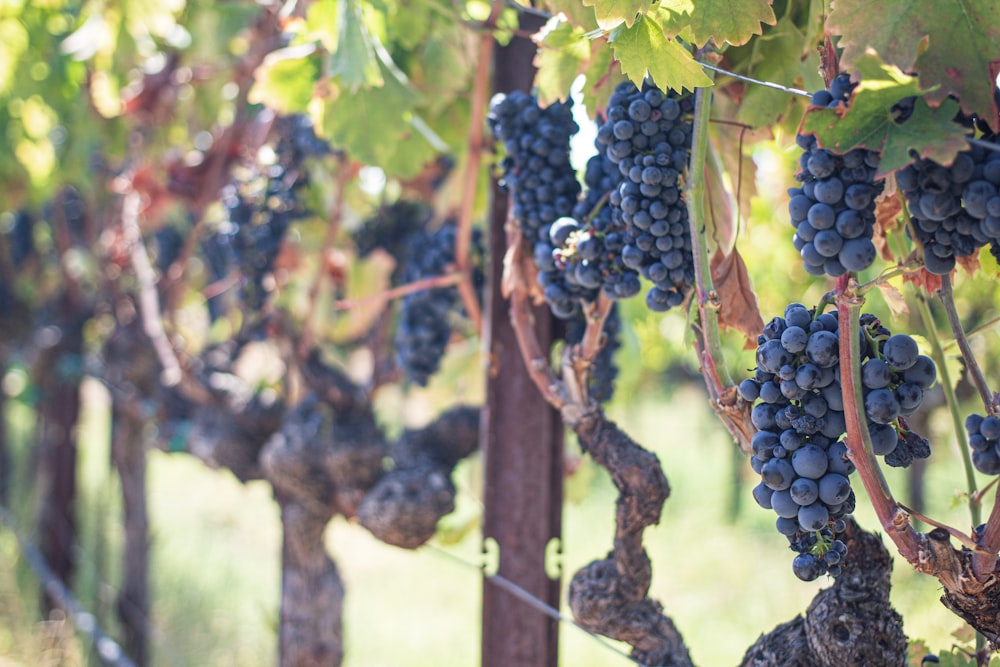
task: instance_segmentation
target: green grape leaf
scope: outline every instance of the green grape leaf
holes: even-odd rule
[[[931,159],[943,165],[950,165],[959,151],[969,148],[966,138],[969,130],[952,121],[959,105],[950,99],[936,109],[929,107],[926,102],[918,98],[913,114],[904,124],[893,124],[887,138],[879,170],[881,174],[887,174],[912,162],[911,151],[916,151],[920,157]]]
[[[840,153],[845,153],[857,147],[883,152],[879,175],[887,174],[911,163],[910,150],[944,164],[950,164],[957,152],[967,147],[964,137],[968,130],[951,121],[958,109],[953,101],[932,110],[921,97],[917,97],[912,115],[903,123],[894,122],[891,109],[893,105],[904,98],[924,94],[916,78],[903,73],[896,66],[883,64],[874,53],[869,52],[855,63],[861,82],[853,93],[849,108],[839,107],[835,109],[812,107],[807,110],[801,126],[801,132],[815,134],[820,145]]]
[[[565,100],[574,81],[591,55],[591,45],[581,28],[576,28],[558,17],[553,17],[539,35],[538,48],[534,63],[537,69],[535,80],[540,104],[547,105],[557,100]]]
[[[990,246],[984,246],[979,253],[979,258],[981,270],[987,275],[995,277],[1000,276],[1000,264],[997,259],[990,250]]]
[[[305,111],[312,97],[315,83],[319,73],[315,45],[305,44],[276,50],[268,55],[256,72],[255,81],[248,98],[250,102],[264,104],[282,114],[299,113]]]
[[[769,0],[744,0],[737,2],[730,0],[692,0],[691,26],[694,42],[701,47],[713,39],[719,44],[724,42],[734,45],[746,44],[754,34],[761,35],[763,24],[774,25],[777,20],[771,7]]]
[[[333,54],[330,73],[334,77],[338,77],[343,84],[351,88],[358,88],[362,86],[379,86],[383,84],[382,74],[375,53],[375,48],[360,15],[360,10],[352,0],[339,0],[337,20],[338,31],[337,48]]]
[[[427,115],[436,115],[454,103],[457,98],[466,96],[472,86],[471,81],[475,67],[475,45],[467,39],[467,29],[459,23],[452,26],[441,26],[430,34],[408,59],[410,79],[413,86],[419,90],[431,90],[435,92],[426,99]]]
[[[776,27],[754,42],[752,46],[751,66],[745,73],[755,78],[791,87],[796,86],[801,80],[806,86],[822,87],[822,81],[817,74],[819,62],[816,49],[805,49],[805,36],[789,17],[781,19]],[[787,93],[761,86],[749,85],[744,88],[742,101],[737,112],[737,120],[756,128],[773,124],[777,119],[788,112],[792,96]]]
[[[918,71],[922,86],[932,89],[928,96],[929,102],[940,103],[952,95],[958,96],[964,111],[984,116],[995,130],[1000,129],[993,93],[995,86],[996,65],[1000,60],[1000,23],[996,22],[997,4],[994,0],[960,0],[956,2],[940,2],[936,0],[886,0],[878,5],[878,20],[872,20],[873,5],[866,0],[837,0],[827,22],[827,34],[841,35],[838,46],[843,50],[841,65],[851,70],[869,47],[877,51],[885,61],[904,71]]]
[[[379,165],[388,175],[404,177],[415,175],[424,164],[436,155],[434,148],[411,124],[410,119],[420,100],[416,92],[402,74],[392,66],[379,58],[378,64],[384,84],[379,87],[362,88],[353,91],[342,87],[333,93],[319,112],[322,116],[316,119],[316,125],[335,147],[344,149],[354,158],[368,164]]]
[[[584,6],[593,7],[598,25],[602,30],[609,31],[623,23],[630,28],[636,23],[640,17],[650,10],[653,0],[583,0]]]
[[[637,85],[641,85],[648,71],[658,87],[665,90],[669,88],[679,91],[712,85],[712,81],[686,48],[677,41],[666,37],[659,23],[651,16],[640,16],[629,29],[619,25],[609,36],[615,57],[619,62],[623,73]]]

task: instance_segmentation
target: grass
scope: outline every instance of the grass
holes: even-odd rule
[[[662,602],[684,636],[697,665],[735,664],[758,635],[804,611],[823,582],[803,584],[790,573],[791,556],[767,513],[754,507],[746,488],[740,510],[732,510],[734,456],[731,444],[696,390],[680,390],[671,397],[617,405],[612,414],[640,442],[658,454],[673,489],[660,525],[647,532],[646,546],[655,566],[651,595]],[[191,457],[152,452],[149,461],[149,497],[153,538],[154,664],[158,667],[196,667],[232,664],[251,667],[275,664],[281,523],[266,483],[242,485],[226,472],[210,470]],[[410,552],[381,544],[363,529],[338,518],[328,527],[327,544],[347,587],[345,622],[346,667],[466,667],[479,664],[481,577],[474,565],[480,547],[477,529],[454,542]],[[81,447],[81,478],[84,500],[77,592],[82,602],[97,612],[110,632],[121,540],[117,486],[108,468],[106,412],[98,393],[89,392],[86,437]],[[19,560],[9,533],[0,530],[0,665],[87,665],[90,647],[74,637],[64,622],[37,623],[36,584]],[[577,568],[605,555],[611,544],[615,493],[606,474],[585,464],[579,478],[569,482],[571,498],[564,511],[564,587]],[[896,563],[892,601],[904,617],[908,635],[928,640],[931,647],[948,647],[960,621],[938,603],[938,581],[915,573],[906,563]],[[931,514],[961,527],[969,523],[962,509],[949,509],[955,486],[962,478],[954,449],[944,444],[934,454],[943,460],[928,475]],[[633,664],[568,624],[561,629],[561,664],[612,667]],[[461,492],[457,524],[477,514],[477,465],[474,460],[456,473]],[[862,498],[857,516],[863,527],[877,525]],[[898,475],[890,475],[894,490],[903,488]]]

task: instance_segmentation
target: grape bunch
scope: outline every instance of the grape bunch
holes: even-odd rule
[[[204,238],[200,244],[201,254],[206,267],[208,283],[215,283],[227,277],[232,267],[233,254],[229,244],[229,237],[223,234],[212,234]],[[206,303],[210,320],[213,323],[228,312],[231,305],[231,300],[225,291],[208,297]]]
[[[158,229],[154,234],[155,258],[155,265],[161,274],[165,274],[169,268],[179,257],[184,244],[184,238],[180,231],[175,227],[171,225],[166,225]]]
[[[274,125],[273,155],[265,151],[258,152],[257,159],[241,165],[235,170],[233,180],[223,189],[221,199],[226,219],[215,234],[221,238],[213,242],[212,252],[225,248],[229,255],[227,263],[235,266],[241,274],[240,297],[250,311],[261,310],[273,287],[266,284],[266,277],[272,273],[287,230],[293,222],[306,216],[308,210],[299,198],[299,192],[309,181],[302,161],[330,153],[329,145],[317,138],[310,120],[301,114],[279,118]],[[210,263],[222,264],[219,258],[209,258]]]
[[[620,318],[617,305],[613,305],[605,321],[603,328],[604,342],[593,363],[588,380],[588,390],[590,397],[604,404],[614,396],[614,382],[618,374],[618,369],[614,361],[614,354],[621,345],[619,336],[621,327]],[[587,323],[585,317],[581,314],[569,320],[565,341],[569,344],[577,344],[582,341]]]
[[[397,265],[402,266],[411,235],[427,227],[433,212],[428,204],[418,201],[400,199],[390,205],[381,207],[355,230],[352,235],[359,256],[364,257],[370,254],[377,248],[382,248],[397,260]]]
[[[936,366],[928,356],[921,355],[913,338],[905,334],[893,334],[873,316],[865,314],[861,319],[863,353],[869,351],[861,366],[861,376],[865,415],[874,453],[885,457],[885,463],[895,467],[908,467],[914,458],[926,458],[930,453],[929,443],[925,438],[908,429],[904,418],[914,413],[922,403],[925,390],[931,387],[936,380]]]
[[[971,145],[969,149],[958,154],[950,167],[945,167],[929,159],[919,159],[898,172],[896,181],[906,198],[912,222],[910,228],[923,248],[925,267],[931,273],[941,275],[949,273],[955,266],[956,258],[972,255],[982,246],[1000,241],[1000,153],[988,149],[980,145]],[[988,141],[996,143],[997,137],[983,137]]]
[[[602,284],[602,273],[596,261],[603,247],[603,243],[571,217],[563,217],[541,229],[546,235],[534,245],[534,261],[538,269],[537,282],[542,287],[545,299],[554,315],[562,320],[581,316],[580,301],[591,302],[596,299]]]
[[[544,108],[539,107],[536,97],[515,90],[507,95],[499,94],[492,99],[487,121],[495,139],[503,144],[505,156],[502,162],[503,174],[500,184],[510,192],[513,200],[513,216],[520,226],[526,241],[530,244],[545,239],[548,233],[546,227],[560,218],[571,215],[581,189],[570,161],[570,139],[579,129],[572,116],[571,102],[558,102]]]
[[[421,386],[426,386],[432,376],[438,369],[453,331],[453,314],[460,310],[460,299],[456,286],[430,288],[409,294],[402,299],[398,323],[394,338],[397,360],[407,379]],[[412,235],[402,274],[404,284],[447,274],[455,265],[455,244],[458,231],[455,222],[449,220],[434,231],[422,230]],[[483,254],[481,234],[474,230],[471,254],[481,259]]]
[[[641,289],[638,272],[624,264],[622,254],[626,238],[626,229],[622,220],[616,220],[607,198],[621,185],[623,177],[617,165],[607,157],[607,147],[596,141],[597,154],[589,159],[586,168],[584,182],[587,188],[585,195],[574,208],[574,219],[588,222],[589,226],[583,229],[588,233],[578,238],[576,256],[595,264],[601,273],[602,280],[601,287],[606,296],[614,300],[629,298],[638,294]],[[563,251],[563,259],[571,262],[574,255],[571,247],[569,252]],[[593,255],[593,259],[584,259]]]
[[[561,218],[550,225],[548,237],[539,240],[534,247],[534,260],[539,270],[538,281],[554,314],[563,318],[579,316],[579,301],[591,301],[596,298],[599,289],[612,299],[628,298],[638,293],[641,289],[638,273],[624,265],[621,255],[625,240],[624,225],[614,220],[607,198],[623,179],[617,167],[607,157],[605,147],[597,143],[598,153],[588,160],[585,176],[586,194],[574,207],[573,216]]]
[[[792,565],[796,575],[810,581],[826,571],[836,577],[840,572],[839,561],[844,553],[831,537],[841,518],[854,510],[855,498],[848,477],[855,469],[840,438],[846,430],[843,399],[839,376],[839,344],[837,318],[829,312],[815,316],[801,304],[790,304],[782,317],[775,317],[764,327],[756,354],[757,366],[754,376],[742,382],[737,389],[746,401],[759,401],[753,408],[751,418],[757,430],[751,441],[751,466],[763,480],[753,489],[753,497],[762,508],[774,510],[777,515],[776,529],[789,539],[791,548],[799,553]]]
[[[265,175],[258,173],[227,185],[222,191],[222,203],[227,219],[218,232],[225,237],[232,256],[231,261],[239,269],[243,279],[240,288],[241,299],[251,311],[261,310],[271,290],[265,284],[265,279],[272,272],[286,232],[293,221],[305,216],[306,212],[294,188],[288,188],[284,182],[284,168],[276,164]]]
[[[970,414],[965,421],[965,425],[969,438],[969,446],[972,451],[972,461],[975,468],[983,474],[992,475],[1000,474],[1000,418],[994,415],[984,416],[977,414]]]
[[[4,236],[10,258],[15,268],[19,268],[31,257],[37,253],[34,238],[34,231],[35,219],[26,209],[20,209],[14,213],[9,226],[0,227]]]
[[[819,147],[814,135],[798,134],[797,142],[803,153],[800,159],[800,170],[796,177],[802,186],[788,190],[790,222],[795,229],[793,244],[800,253],[807,271],[814,275],[840,276],[848,271],[861,272],[874,262],[877,252],[872,240],[875,220],[875,198],[882,192],[884,181],[874,179],[880,160],[880,153],[863,149],[854,149],[843,155]],[[812,105],[831,107],[846,104],[855,86],[847,74],[840,74],[831,82],[829,90],[819,91],[812,96]]]
[[[693,107],[689,96],[683,97],[672,91],[666,94],[647,82],[639,89],[629,81],[619,85],[611,96],[607,108],[607,119],[598,132],[597,141],[605,148],[609,160],[616,165],[623,178],[618,188],[611,193],[612,220],[624,226],[625,243],[621,250],[622,263],[654,284],[645,297],[650,310],[664,311],[683,302],[694,281],[693,261],[687,209],[683,194],[683,180],[690,156],[692,128],[690,118]]]
[[[826,571],[836,577],[843,553],[834,540],[840,518],[853,511],[855,501],[848,477],[855,470],[842,439],[846,431],[843,390],[840,382],[839,327],[837,317],[831,313],[816,313],[795,302],[767,324],[758,340],[755,374],[737,387],[742,399],[755,403],[750,417],[757,430],[751,441],[751,466],[762,478],[752,493],[759,506],[776,511],[778,531],[787,536],[793,550],[800,553],[792,567],[799,577],[810,581]],[[930,455],[926,440],[908,430],[900,417],[913,412],[921,403],[924,390],[935,381],[936,370],[931,359],[919,354],[914,339],[905,335],[892,336],[876,318],[866,314],[861,318],[862,346],[860,359],[866,420],[875,453],[884,456],[888,465],[907,465],[915,458]]]

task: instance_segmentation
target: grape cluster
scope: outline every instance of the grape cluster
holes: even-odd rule
[[[875,198],[881,193],[884,183],[874,178],[881,158],[879,153],[862,149],[854,149],[843,155],[819,147],[814,135],[799,134],[796,140],[803,153],[800,159],[800,170],[796,177],[802,186],[788,190],[790,222],[795,229],[793,244],[800,253],[807,271],[814,275],[840,276],[848,271],[861,272],[874,262],[877,252],[872,240],[875,220]],[[847,103],[854,86],[848,74],[840,74],[830,83],[830,89],[814,93],[811,103],[816,106],[835,107]]]
[[[590,397],[604,404],[614,396],[614,382],[618,374],[618,369],[614,361],[614,354],[621,345],[619,336],[621,327],[620,318],[617,305],[613,305],[605,321],[603,331],[604,340],[601,348],[594,360],[588,380],[588,390]],[[577,344],[582,341],[586,327],[586,318],[581,314],[569,321],[565,341],[569,344]]]
[[[612,220],[623,225],[626,239],[620,256],[625,266],[638,272],[654,284],[645,297],[650,310],[664,311],[683,302],[694,281],[693,262],[687,210],[683,194],[683,178],[690,156],[692,128],[690,117],[693,107],[690,97],[681,97],[673,91],[665,94],[646,81],[640,89],[629,81],[618,86],[608,102],[606,122],[598,130],[597,142],[606,149],[609,160],[616,165],[623,178],[618,188],[611,193]]]
[[[586,260],[594,263],[601,272],[602,280],[601,287],[606,296],[615,300],[633,297],[640,292],[641,286],[637,271],[626,266],[622,258],[622,252],[627,238],[625,224],[620,218],[616,220],[607,198],[621,185],[623,177],[617,165],[608,158],[607,147],[595,140],[598,153],[589,160],[586,167],[584,182],[587,187],[585,196],[574,209],[574,219],[589,222],[588,234],[579,237],[578,243],[590,244],[589,238],[595,239],[598,245],[595,259]],[[594,254],[593,249],[585,247],[577,256],[586,256]],[[571,248],[569,253],[563,252],[564,259],[571,260],[573,256]]]
[[[515,91],[506,95],[500,94],[492,98],[487,121],[495,139],[503,144],[505,155],[502,163],[503,175],[500,185],[511,192],[513,200],[513,214],[529,244],[545,239],[548,233],[545,227],[560,218],[571,215],[581,189],[570,161],[570,139],[579,129],[572,116],[571,102],[558,102],[544,108],[540,107],[535,97],[519,91]]]
[[[155,258],[155,265],[161,274],[165,274],[169,268],[179,257],[184,244],[184,237],[177,228],[171,225],[167,225],[157,230],[154,234]]]
[[[261,309],[269,295],[270,288],[265,285],[265,278],[272,272],[286,233],[292,222],[305,216],[308,212],[299,198],[299,191],[308,183],[302,161],[330,153],[329,145],[317,137],[310,120],[302,114],[278,118],[273,130],[277,137],[273,147],[273,157],[268,157],[266,152],[258,153],[258,160],[242,165],[236,172],[233,181],[223,189],[221,198],[226,219],[217,232],[219,245],[229,249],[229,263],[238,267],[243,279],[240,288],[241,299],[251,312]]]
[[[270,291],[265,285],[265,277],[272,272],[286,232],[293,221],[305,216],[305,209],[297,197],[294,189],[287,188],[282,179],[284,170],[276,164],[268,176],[254,174],[230,184],[223,189],[222,202],[227,218],[218,233],[224,236],[232,256],[232,263],[238,267],[243,278],[240,288],[241,300],[251,312],[262,308]]]
[[[838,319],[831,313],[814,313],[801,304],[790,304],[782,317],[771,319],[758,339],[755,375],[737,387],[742,399],[756,403],[750,417],[757,430],[751,441],[751,466],[763,479],[752,493],[758,504],[777,513],[777,530],[788,537],[793,550],[800,554],[792,568],[800,578],[812,579],[825,571],[837,576],[839,556],[826,556],[834,546],[833,533],[826,534],[842,516],[853,511],[855,501],[848,477],[854,469],[841,436],[847,432],[840,372]],[[874,452],[885,457],[887,465],[907,465],[915,458],[930,455],[926,440],[907,429],[900,416],[911,414],[921,403],[924,390],[933,384],[937,372],[931,359],[920,354],[911,336],[890,334],[873,315],[861,317],[861,369],[865,414]]]
[[[586,194],[574,207],[572,217],[560,218],[549,227],[548,238],[541,239],[534,245],[534,259],[539,270],[538,281],[554,314],[563,318],[576,316],[580,300],[592,301],[600,290],[611,299],[629,298],[641,290],[638,273],[624,265],[621,254],[625,241],[624,224],[615,220],[607,200],[611,192],[617,188],[622,178],[617,166],[607,158],[606,147],[597,142],[598,153],[588,160],[585,175]]]
[[[603,247],[601,241],[583,227],[573,217],[562,217],[541,229],[546,235],[534,245],[534,260],[538,270],[537,281],[553,314],[561,320],[581,316],[580,301],[590,302],[596,299],[602,283],[602,274],[597,262]]]
[[[397,359],[408,380],[425,387],[432,376],[438,369],[453,330],[452,315],[459,310],[460,300],[457,287],[449,286],[422,290],[405,296],[402,300],[397,328],[394,339]],[[428,278],[444,275],[454,268],[457,225],[450,220],[433,231],[423,230],[412,235],[402,274],[402,283],[411,283]],[[475,257],[483,257],[481,234],[474,230],[471,253]]]
[[[756,353],[757,367],[754,376],[739,384],[739,393],[747,401],[759,401],[752,410],[752,421],[757,430],[751,441],[751,466],[763,479],[753,490],[753,497],[762,508],[774,510],[778,517],[776,526],[800,555],[792,565],[796,575],[806,580],[814,579],[824,572],[839,575],[839,562],[830,562],[844,555],[824,531],[831,529],[841,517],[853,511],[855,500],[848,477],[855,469],[840,438],[846,430],[843,399],[839,376],[839,343],[837,318],[829,312],[815,316],[801,304],[790,304],[783,316],[772,319],[765,327]]]
[[[204,238],[200,244],[201,254],[206,266],[208,282],[215,283],[227,277],[232,267],[232,255],[227,236],[220,234],[213,234]],[[214,322],[228,312],[231,302],[226,292],[207,297],[206,302],[210,321]]]
[[[965,421],[965,425],[969,438],[969,445],[972,452],[972,461],[977,470],[984,474],[991,475],[1000,474],[1000,418],[994,415],[984,416],[977,414],[970,414]]]
[[[352,235],[359,256],[365,257],[378,248],[382,248],[396,259],[398,266],[402,266],[411,235],[425,228],[430,221],[432,214],[430,206],[424,202],[400,199],[390,205],[381,207],[358,228]]]
[[[982,246],[1000,241],[1000,153],[973,144],[969,149],[958,154],[950,167],[945,167],[929,159],[919,159],[898,172],[896,181],[906,197],[912,223],[910,229],[923,247],[925,267],[929,272],[940,275],[948,274],[955,266],[956,258],[972,255]],[[984,137],[988,141],[997,142],[996,137]]]
[[[34,240],[34,218],[25,208],[14,212],[10,227],[3,229],[10,258],[15,268],[20,268],[28,258],[35,255],[37,251]]]
[[[861,375],[865,415],[874,453],[885,457],[885,463],[895,467],[908,467],[914,458],[926,458],[930,453],[929,443],[926,439],[907,428],[904,418],[914,413],[922,403],[925,390],[931,387],[936,379],[936,366],[928,356],[921,355],[913,338],[905,334],[893,334],[872,315],[862,315],[863,357],[861,367]]]

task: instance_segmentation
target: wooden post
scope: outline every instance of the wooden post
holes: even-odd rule
[[[87,318],[70,298],[64,298],[61,303],[63,317],[52,332],[53,344],[43,350],[34,369],[35,381],[40,390],[39,412],[41,442],[39,462],[43,490],[39,518],[39,529],[42,554],[56,576],[70,587],[75,570],[76,502],[77,425],[80,413],[80,388],[83,364],[83,327]],[[43,594],[43,606],[47,612],[57,605]]]
[[[545,564],[546,549],[551,539],[561,536],[563,458],[562,449],[562,426],[558,415],[539,394],[525,369],[510,321],[507,303],[500,294],[502,261],[506,247],[505,227],[508,205],[507,195],[494,185],[489,238],[490,247],[489,287],[483,332],[490,366],[482,431],[485,475],[483,540],[495,539],[499,546],[499,574],[551,606],[559,608],[560,580],[547,577]],[[555,667],[558,662],[558,622],[484,579],[482,657],[482,667]],[[534,75],[532,61],[536,49],[530,40],[516,36],[507,46],[496,49],[494,63],[494,92],[529,91]],[[545,305],[534,312],[539,340],[544,346],[551,343],[554,320]],[[541,25],[539,19],[522,15],[521,28],[531,33]]]
[[[117,612],[122,628],[122,642],[125,652],[132,657],[139,667],[144,667],[150,663],[149,640],[150,597],[148,579],[150,556],[149,528],[146,491],[146,454],[142,423],[127,411],[114,408],[112,414],[112,458],[120,477],[123,506],[125,538],[122,584],[117,601]]]

